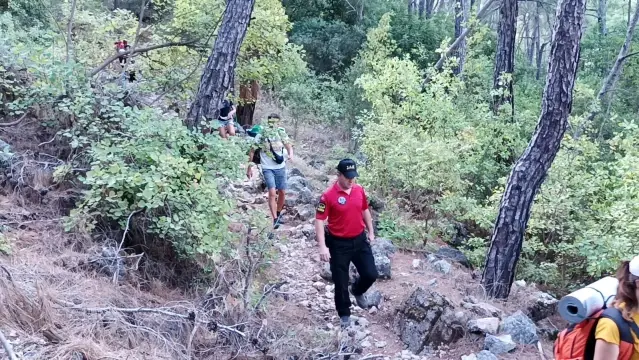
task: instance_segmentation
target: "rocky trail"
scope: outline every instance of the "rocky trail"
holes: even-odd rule
[[[333,301],[334,289],[328,264],[320,261],[317,251],[314,226],[314,205],[320,194],[335,179],[326,175],[329,171],[320,165],[310,166],[298,157],[289,169],[289,187],[283,224],[276,232],[277,261],[270,273],[272,283],[282,284],[276,292],[276,296],[283,300],[281,311],[293,321],[304,322],[333,338],[338,352],[329,358],[374,359],[460,359],[464,360],[513,359],[552,359],[552,340],[560,324],[554,313],[557,300],[531,286],[527,286],[521,281],[514,285],[511,297],[507,303],[492,302],[484,296],[478,280],[481,275],[472,271],[465,256],[458,250],[444,245],[435,253],[406,251],[398,248],[386,239],[378,238],[372,246],[380,278],[366,294],[370,309],[363,309],[352,305],[353,323],[350,328],[341,331]],[[241,197],[246,208],[261,209],[268,214],[267,194],[259,189],[259,177],[255,176],[237,187],[245,193]],[[358,276],[351,264],[351,282]]]

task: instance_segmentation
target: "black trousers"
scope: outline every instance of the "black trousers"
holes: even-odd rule
[[[350,301],[348,288],[349,282],[349,267],[351,262],[354,264],[360,276],[353,285],[352,288],[353,295],[359,295],[363,294],[368,290],[378,277],[378,273],[376,268],[372,251],[365,232],[354,238],[342,238],[336,237],[327,232],[325,240],[330,253],[330,266],[332,274],[332,278],[335,285],[335,305],[339,316],[350,316]]]

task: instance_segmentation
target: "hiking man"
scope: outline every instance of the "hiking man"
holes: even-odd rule
[[[123,53],[129,50],[130,48],[126,40],[120,40],[114,43],[116,51],[119,54]],[[126,64],[126,55],[123,55],[118,57],[120,65],[123,66]]]
[[[285,194],[287,187],[286,156],[283,151],[285,147],[289,160],[293,160],[293,152],[292,145],[284,128],[279,126],[280,116],[274,113],[268,116],[266,125],[263,125],[261,130],[254,138],[254,144],[249,153],[249,163],[247,167],[247,176],[250,180],[252,172],[251,166],[253,162],[253,157],[256,151],[259,151],[259,160],[262,170],[262,174],[268,190],[268,202],[275,230],[279,227],[281,214],[284,206],[285,198]]]
[[[330,263],[330,267],[335,288],[335,304],[342,328],[347,328],[350,324],[349,268],[351,261],[355,266],[359,274],[359,278],[350,289],[357,302],[358,306],[365,309],[368,305],[364,294],[377,279],[378,275],[370,244],[374,241],[374,228],[366,194],[362,186],[356,184],[354,180],[358,176],[356,164],[352,159],[342,159],[337,166],[338,173],[337,182],[323,193],[316,209],[316,218],[315,227],[319,248],[320,260]]]
[[[229,136],[235,136],[234,120],[234,116],[236,112],[236,108],[232,101],[225,99],[222,104],[222,108],[220,108],[219,115],[217,120],[217,124],[220,136],[223,138],[228,139]]]

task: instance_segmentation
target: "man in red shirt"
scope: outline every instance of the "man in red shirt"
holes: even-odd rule
[[[360,276],[350,289],[360,308],[367,308],[367,304],[364,294],[376,280],[378,276],[370,244],[375,238],[373,225],[366,195],[362,186],[355,184],[354,180],[358,175],[355,162],[350,159],[344,159],[339,162],[337,169],[339,173],[336,183],[324,192],[316,209],[316,220],[315,225],[321,261],[329,261],[335,288],[335,304],[342,327],[348,327],[350,323],[349,270],[350,262],[354,264]]]

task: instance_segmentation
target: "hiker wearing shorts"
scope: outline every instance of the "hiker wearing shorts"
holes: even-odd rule
[[[126,40],[120,40],[114,43],[116,51],[119,55],[129,50],[130,48]],[[120,65],[123,67],[126,63],[127,55],[123,55],[118,57]]]
[[[349,292],[354,296],[358,306],[365,309],[368,305],[364,294],[376,281],[378,274],[371,248],[371,244],[375,238],[372,218],[368,205],[368,201],[363,187],[353,182],[358,175],[355,161],[351,159],[344,159],[339,162],[337,167],[338,173],[337,182],[323,193],[316,209],[315,229],[319,248],[320,261],[329,262],[335,289],[335,305],[340,321],[341,328],[347,328],[350,324],[350,308],[351,304]],[[349,290],[349,266],[352,261],[360,276]]]
[[[219,114],[217,121],[217,126],[221,137],[226,139],[230,136],[235,136],[235,129],[233,124],[234,120],[234,116],[236,112],[236,108],[231,100],[224,100],[221,108]]]
[[[278,228],[280,223],[280,219],[284,205],[287,185],[286,158],[293,161],[293,151],[291,143],[285,129],[279,126],[280,116],[277,114],[270,114],[266,123],[261,130],[254,138],[254,144],[249,153],[249,165],[247,168],[247,176],[250,180],[252,174],[251,165],[255,152],[259,150],[259,160],[264,181],[268,190],[268,202],[271,215],[273,219],[274,229]],[[286,154],[283,152],[286,148]]]
[[[626,321],[630,326],[630,332],[626,330],[627,334],[622,333],[615,321],[609,318],[603,318],[599,319],[594,336],[596,340],[593,360],[607,360],[611,359],[628,360],[632,360],[639,359],[639,327],[639,287],[639,255],[630,261],[624,261],[617,270],[616,277],[619,283],[613,306],[620,311],[623,318],[619,321]]]

